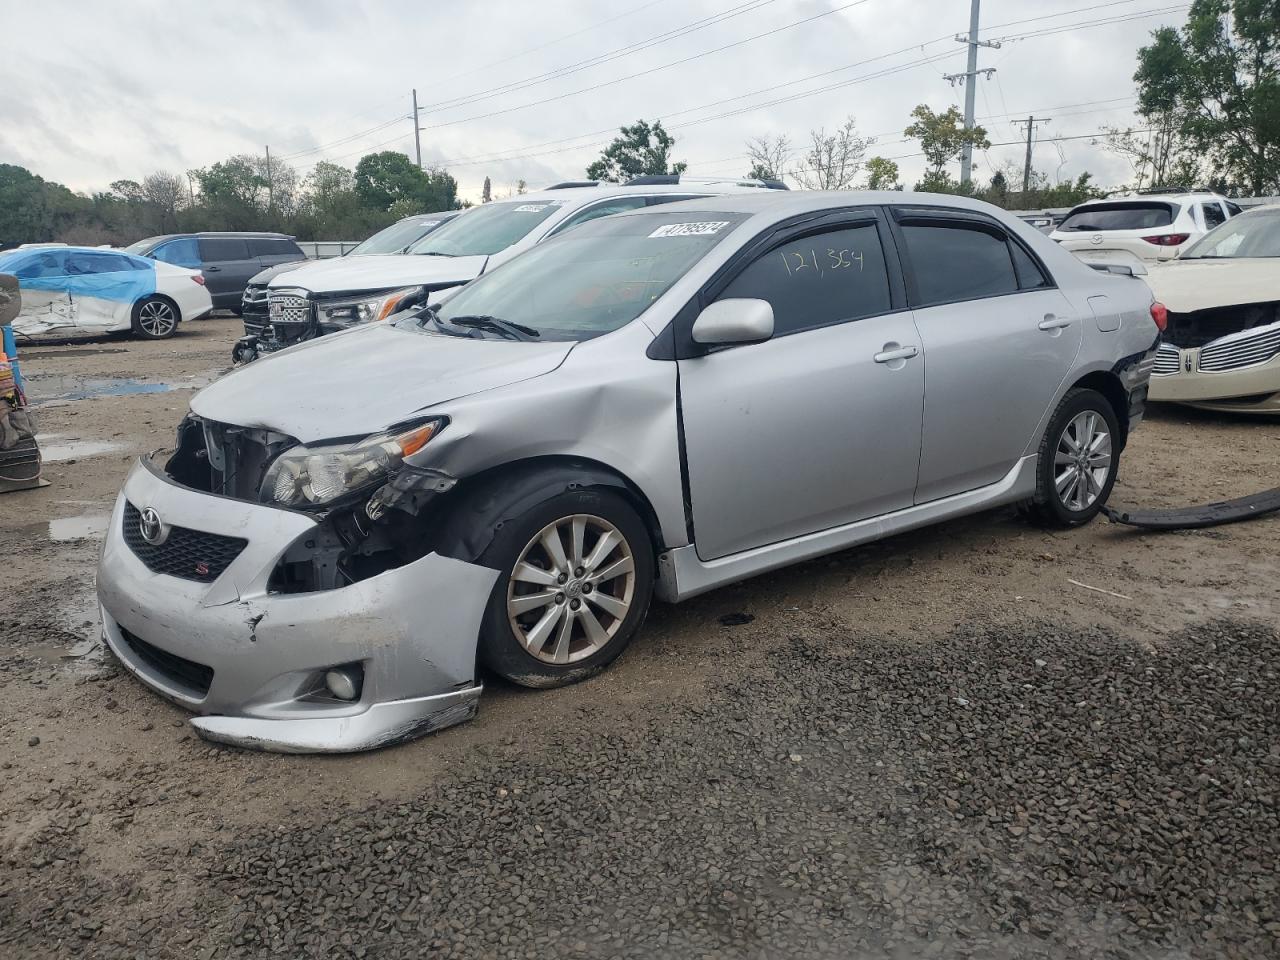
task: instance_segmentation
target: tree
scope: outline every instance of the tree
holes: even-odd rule
[[[950,179],[945,170],[946,166],[958,158],[967,143],[976,149],[986,149],[991,145],[984,128],[977,126],[967,130],[963,127],[963,119],[959,110],[954,105],[939,115],[924,104],[920,104],[911,112],[916,121],[904,130],[904,135],[911,138],[918,139],[930,169],[922,183],[928,182],[936,186],[946,185]],[[950,190],[933,192],[955,192]]]
[[[482,203],[489,203],[492,199],[492,187],[490,178],[486,176],[483,183],[482,194]]]
[[[1280,190],[1280,4],[1275,0],[1194,0],[1182,31],[1167,26],[1152,32],[1152,43],[1140,49],[1134,79],[1138,86],[1140,115],[1149,120],[1170,114],[1179,135],[1185,138],[1215,176],[1246,186],[1255,196]]]
[[[896,162],[879,156],[867,160],[865,166],[868,174],[867,189],[872,190],[891,190],[898,189],[899,166]]]
[[[207,168],[190,171],[200,186],[202,204],[208,216],[208,225],[214,229],[250,230],[261,225],[261,213],[266,210],[267,180],[259,173],[259,166],[252,155],[236,155]]]
[[[586,170],[586,176],[590,179],[614,182],[624,182],[637,176],[679,174],[688,168],[685,162],[670,163],[670,153],[675,142],[658,120],[652,124],[642,119],[631,126],[620,128],[620,134]]]
[[[997,170],[993,175],[990,182],[987,199],[991,202],[1003,206],[1008,196],[1009,191],[1008,186],[1008,179],[1002,170]]]
[[[1170,110],[1157,117],[1146,118],[1149,129],[1145,135],[1137,132],[1132,128],[1103,127],[1103,138],[1090,142],[1128,160],[1133,170],[1136,188],[1197,184],[1202,178],[1202,161],[1187,138],[1181,133],[1177,119]]]
[[[753,179],[772,180],[781,180],[784,175],[786,163],[790,152],[789,138],[783,134],[772,138],[765,136],[758,136],[746,142],[747,155],[752,165],[746,176]]]
[[[417,167],[405,154],[394,151],[384,151],[364,156],[357,164],[354,173],[354,187],[357,198],[363,207],[386,212],[398,201],[406,201],[417,212],[428,212],[457,208],[457,183],[447,172],[435,168],[425,171]]]
[[[855,118],[850,115],[835,133],[827,134],[824,127],[810,131],[810,146],[803,159],[803,165],[793,171],[793,177],[804,189],[819,190],[842,190],[851,188],[868,147],[874,143],[874,139],[860,136],[857,131]]]

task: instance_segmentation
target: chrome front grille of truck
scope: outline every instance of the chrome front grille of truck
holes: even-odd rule
[[[1275,324],[1244,336],[1235,337],[1227,341],[1211,343],[1200,351],[1199,370],[1206,373],[1225,372],[1267,363],[1280,354],[1280,324]]]

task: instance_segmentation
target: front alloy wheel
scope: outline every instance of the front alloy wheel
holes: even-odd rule
[[[635,595],[636,571],[631,547],[619,529],[605,518],[577,513],[548,524],[527,543],[514,566],[508,584],[507,611],[511,629],[530,655],[546,664],[564,665],[587,659],[604,649],[625,623]]]

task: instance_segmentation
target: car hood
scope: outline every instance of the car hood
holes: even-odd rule
[[[1173,312],[1184,313],[1215,307],[1280,301],[1280,260],[1265,258],[1203,259],[1174,260],[1150,267],[1145,278],[1157,299]]]
[[[574,342],[527,342],[463,338],[417,332],[375,324],[312,340],[239,368],[197,393],[190,403],[193,413],[208,420],[284,433],[306,443],[328,439],[369,435],[415,415],[419,411],[451,400],[537,377],[555,370],[572,350]]]
[[[269,281],[270,288],[297,287],[319,294],[344,292],[385,290],[422,284],[437,287],[465,284],[482,273],[488,260],[486,256],[450,257],[411,254],[350,256],[320,261],[310,261],[292,270],[278,274]]]
[[[248,282],[252,285],[265,285],[273,278],[285,272],[295,271],[312,262],[303,260],[282,263],[270,266],[253,275]]]

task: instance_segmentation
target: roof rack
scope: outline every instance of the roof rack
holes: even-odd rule
[[[738,186],[780,190],[790,190],[784,182],[774,179],[707,177],[691,177],[675,174],[666,174],[662,175],[646,175],[635,177],[625,182],[624,186],[672,185],[687,184],[717,185],[722,184],[733,184]]]
[[[554,184],[543,189],[550,190],[595,187],[599,186],[601,182],[594,180],[580,180],[578,181],[566,181]]]

